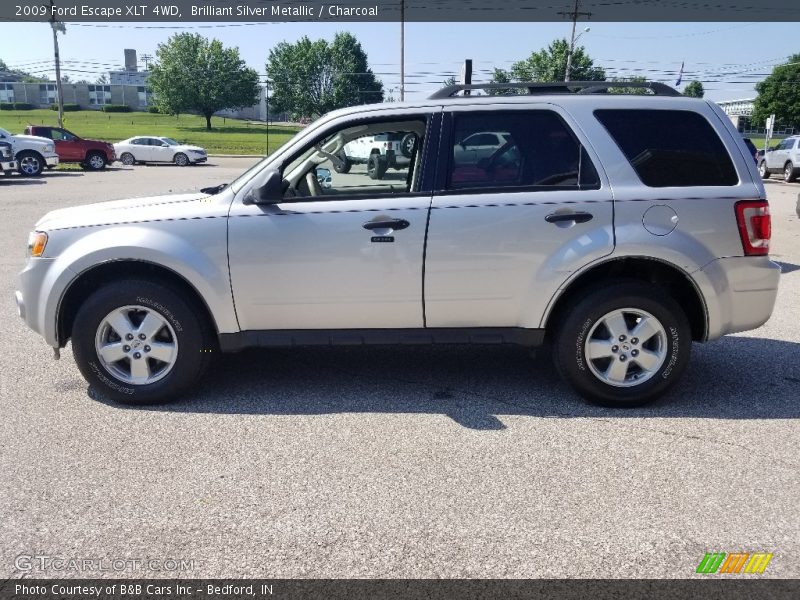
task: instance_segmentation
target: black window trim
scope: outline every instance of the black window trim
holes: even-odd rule
[[[595,160],[591,156],[582,142],[576,135],[573,128],[558,111],[546,107],[526,108],[517,110],[488,110],[464,111],[446,110],[443,115],[440,150],[439,155],[445,157],[438,163],[442,166],[437,172],[435,194],[439,196],[468,195],[500,193],[506,194],[554,192],[561,191],[582,192],[602,189],[603,183]],[[594,168],[597,175],[597,183],[591,186],[569,185],[488,186],[452,189],[448,188],[448,182],[454,158],[453,151],[456,115],[467,115],[472,116],[476,114],[501,115],[517,115],[531,112],[549,112],[556,116],[576,143],[583,151]]]
[[[409,115],[405,115],[366,117],[350,121],[343,127],[337,129],[384,121],[398,122],[425,119],[426,125],[424,134],[426,142],[423,148],[420,178],[420,190],[405,192],[392,192],[388,189],[386,193],[338,194],[304,197],[286,198],[280,204],[296,204],[316,202],[323,202],[393,198],[404,199],[409,198],[430,197],[433,192],[432,180],[437,166],[437,155],[440,138],[437,134],[441,126],[441,111],[433,109]],[[302,149],[288,156],[277,167],[282,174],[286,166],[298,157],[311,146],[320,142],[331,135],[331,128],[324,131],[303,144]]]

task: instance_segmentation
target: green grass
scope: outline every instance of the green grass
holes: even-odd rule
[[[179,141],[204,147],[209,153],[228,154],[266,155],[267,151],[266,124],[219,117],[212,117],[212,131],[206,131],[204,118],[192,115],[173,116],[138,112],[124,113],[105,113],[98,111],[80,111],[64,113],[64,127],[82,137],[107,141],[113,143],[137,135],[151,135],[171,137]],[[57,125],[57,112],[47,109],[24,111],[0,111],[0,126],[14,133],[21,133],[27,125]],[[269,152],[276,150],[299,130],[294,127],[269,125]]]

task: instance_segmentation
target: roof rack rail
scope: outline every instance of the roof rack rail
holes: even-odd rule
[[[430,95],[428,99],[440,99],[451,98],[459,92],[467,90],[527,90],[528,95],[559,94],[589,94],[607,92],[609,88],[627,88],[648,89],[652,91],[654,95],[669,96],[682,96],[680,92],[665,84],[657,82],[625,82],[603,81],[570,81],[566,82],[531,82],[509,83],[461,84],[446,86]]]

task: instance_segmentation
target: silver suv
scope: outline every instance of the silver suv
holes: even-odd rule
[[[688,362],[693,343],[759,327],[771,316],[777,292],[779,267],[769,260],[770,217],[763,184],[740,134],[714,102],[683,97],[664,85],[648,84],[650,95],[610,95],[602,83],[520,84],[525,94],[462,96],[461,90],[488,86],[450,86],[421,102],[354,107],[329,114],[232,182],[192,194],[109,202],[51,212],[36,224],[16,298],[20,316],[58,352],[70,339],[80,371],[98,393],[122,402],[139,403],[170,400],[193,387],[215,353],[258,347],[353,344],[506,343],[549,347],[559,372],[582,396],[605,405],[636,406],[659,397],[678,381]],[[417,139],[406,168],[377,182],[364,172],[335,173],[343,148],[354,139],[388,132]],[[464,152],[481,132],[497,137],[489,152]],[[319,168],[334,171],[329,187],[319,184]]]
[[[772,150],[766,152],[759,164],[759,172],[763,179],[768,179],[772,173],[781,174],[787,183],[795,180],[800,174],[800,136],[792,136],[784,139]]]

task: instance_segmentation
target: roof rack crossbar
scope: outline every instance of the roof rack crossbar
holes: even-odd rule
[[[528,95],[559,94],[589,94],[605,92],[610,88],[625,88],[648,89],[652,91],[654,95],[667,96],[682,96],[680,92],[663,83],[655,82],[625,82],[603,81],[569,81],[567,82],[531,82],[509,83],[463,84],[457,84],[444,87],[430,95],[428,99],[440,99],[451,98],[461,91],[470,90],[527,90]]]

